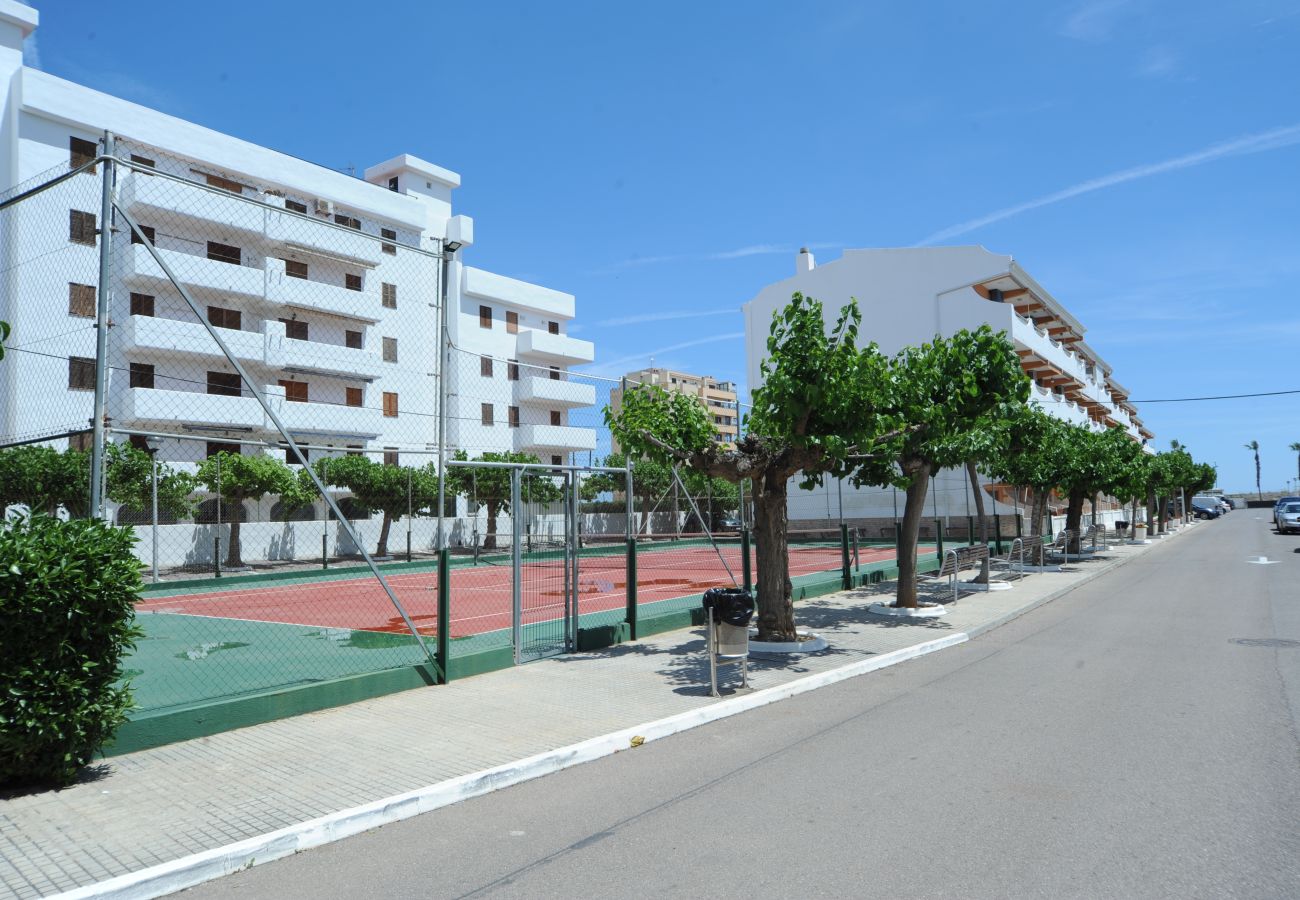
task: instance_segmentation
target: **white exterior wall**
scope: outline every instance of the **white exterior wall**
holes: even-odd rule
[[[840,259],[810,268],[803,254],[794,276],[766,287],[744,306],[747,370],[751,387],[762,384],[761,366],[773,313],[785,306],[796,291],[822,302],[828,330],[833,326],[842,306],[855,297],[862,315],[859,343],[875,342],[886,355],[943,336],[985,324],[1005,332],[1018,349],[1031,349],[1083,383],[1086,395],[1100,402],[1136,439],[1140,439],[1131,417],[1117,405],[1105,383],[1107,372],[1098,366],[1089,371],[1086,361],[1066,345],[1056,341],[1015,311],[1012,304],[985,300],[971,286],[1011,273],[1031,283],[1009,256],[994,254],[979,246],[846,250]],[[893,518],[893,492],[876,488],[855,489],[831,483],[809,492],[797,488],[797,478],[790,486],[790,519],[838,519],[841,504],[846,518]],[[962,472],[941,472],[936,479],[937,497],[926,498],[926,516],[962,517],[975,511]],[[1084,408],[1035,384],[1029,397],[1047,412],[1073,424],[1096,428]],[[1012,512],[985,494],[987,514]],[[1033,282],[1035,293],[1043,290]]]
[[[447,235],[469,246],[473,222],[452,212],[452,195],[460,176],[412,156],[399,156],[366,170],[363,181],[22,66],[21,39],[35,27],[36,12],[9,0],[0,0],[0,192],[68,161],[70,136],[97,142],[106,128],[119,136],[122,150],[155,158],[158,171],[193,180],[193,168],[232,178],[258,190],[248,203],[222,193],[180,186],[170,192],[167,180],[119,168],[118,198],[142,225],[165,220],[156,244],[172,260],[198,302],[240,310],[240,330],[222,332],[255,382],[262,384],[296,438],[343,447],[362,445],[377,458],[384,448],[427,449],[437,440],[438,309],[441,261],[398,247],[401,260],[380,251],[380,243],[284,210],[284,197],[307,204],[311,213],[317,199],[330,200],[338,212],[359,218],[365,235],[392,228],[399,243],[436,252]],[[67,242],[68,190],[98,219],[100,176],[81,175],[82,185],[25,201],[6,214],[12,226],[0,238],[0,316],[49,356],[10,353],[0,384],[0,432],[38,434],[90,420],[93,392],[66,392],[68,356],[95,356],[93,320],[64,319],[69,282],[97,284],[99,249]],[[204,370],[232,371],[191,313],[169,290],[158,289],[154,319],[131,315],[129,293],[166,285],[148,252],[121,232],[115,238],[112,306],[114,365],[145,361],[155,366],[155,389],[130,388],[123,373],[110,373],[109,410],[115,426],[175,430],[178,425],[255,421],[253,437],[274,435],[254,399],[209,396],[201,380]],[[448,293],[453,340],[465,335],[482,352],[546,366],[555,360],[519,353],[519,338],[558,320],[562,333],[576,312],[573,296],[462,266],[463,249],[451,263]],[[521,335],[505,337],[504,320],[491,340],[476,334],[479,302],[520,311]],[[595,446],[594,430],[568,428],[568,411],[586,398],[571,394],[560,397],[563,427],[546,439],[575,451]],[[522,449],[523,430],[507,429],[504,403],[499,428],[472,441],[499,449]],[[202,242],[208,239],[242,248],[241,266],[206,261]],[[309,403],[286,403],[276,382],[283,378],[309,382]],[[309,262],[309,281],[285,277],[284,256]],[[308,323],[309,341],[288,340],[280,317]],[[177,460],[193,460],[200,442],[169,442]],[[591,343],[569,341],[572,363],[594,359]],[[362,387],[364,410],[342,406],[345,387]],[[379,412],[384,391],[399,394],[399,416]],[[397,309],[382,307],[381,284],[397,285]],[[382,361],[384,337],[397,339],[397,363]],[[347,330],[362,332],[363,350],[345,347]],[[362,276],[362,292],[344,289],[347,272]],[[57,264],[17,265],[40,258],[57,258]],[[454,369],[449,374],[449,395],[458,397]],[[42,297],[39,307],[20,298]],[[478,291],[462,298],[462,285]]]

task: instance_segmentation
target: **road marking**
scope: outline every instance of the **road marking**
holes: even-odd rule
[[[1247,563],[1259,565],[1268,565],[1277,564],[1279,561],[1270,560],[1265,556],[1261,556],[1259,557],[1247,560]]]

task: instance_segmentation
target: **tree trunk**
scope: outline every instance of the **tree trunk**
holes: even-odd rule
[[[240,540],[241,513],[243,509],[242,498],[229,505],[233,506],[233,514],[229,519],[230,529],[227,554],[227,558],[224,564],[227,569],[243,568]],[[220,510],[223,500],[219,495],[217,501]],[[229,512],[229,506],[225,511]]]
[[[920,524],[924,514],[924,507],[931,471],[928,463],[921,462],[909,466],[911,482],[906,491],[905,509],[901,530],[901,539],[897,561],[899,576],[895,607],[917,609],[917,547]]]
[[[393,518],[390,512],[384,511],[381,529],[375,554],[376,557],[384,557],[388,556],[388,542]]]
[[[1081,549],[1081,530],[1083,507],[1086,495],[1081,491],[1072,491],[1069,495],[1068,499],[1066,529],[1075,533],[1070,543],[1069,549],[1070,553],[1079,553]]]
[[[974,461],[968,461],[966,465],[979,523],[979,544],[986,547],[989,543],[989,523],[986,518],[982,493],[979,488],[977,468]],[[976,583],[987,584],[990,579],[990,560],[986,558],[981,561],[980,571],[975,580]]]
[[[1045,565],[1045,556],[1042,539],[1044,531],[1043,524],[1047,509],[1047,505],[1050,489],[1037,489],[1033,489],[1032,500],[1033,506],[1030,533],[1032,554],[1031,555],[1032,564],[1040,566]]]
[[[487,512],[487,530],[483,544],[483,549],[488,550],[497,548],[497,518],[500,505],[500,501],[488,500],[485,504]]]
[[[788,563],[788,542],[787,477],[783,472],[755,479],[754,503],[755,507],[754,527],[757,561],[757,583],[758,641],[792,642],[797,640]]]
[[[1157,523],[1157,499],[1154,489],[1149,489],[1147,494],[1146,507],[1148,530],[1149,535],[1153,535],[1158,532],[1156,531]]]

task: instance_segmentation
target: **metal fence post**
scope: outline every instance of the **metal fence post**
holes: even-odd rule
[[[936,529],[937,551],[939,557],[942,558],[944,553],[944,543],[943,526],[941,521],[937,517],[935,520]]]
[[[747,525],[742,524],[741,533],[742,579],[744,589],[748,592],[752,592],[753,588],[751,553],[751,532]]]
[[[158,482],[157,447],[152,447],[149,452],[151,463],[151,512],[152,576],[151,580],[154,585],[159,583],[159,554],[158,537],[159,516],[158,497]]]
[[[95,377],[92,422],[93,433],[90,480],[90,517],[102,517],[104,513],[103,485],[106,432],[108,377],[108,331],[110,316],[111,256],[113,209],[114,167],[113,158],[115,143],[113,132],[105,131],[103,157],[104,168],[101,195],[101,207],[99,227],[99,279],[97,296]]]
[[[852,573],[851,569],[848,528],[846,524],[841,523],[839,527],[840,533],[842,584],[843,590],[848,590],[852,588]]]
[[[967,519],[968,528],[967,537],[967,542],[968,546],[973,546],[976,539],[974,523],[974,518],[968,514]]]
[[[995,536],[996,555],[1001,555],[1003,552],[1001,529],[1000,514],[994,512]]]
[[[511,553],[512,588],[512,638],[515,665],[521,663],[522,645],[522,594],[521,590],[522,568],[520,532],[521,476],[519,468],[511,468],[510,473],[512,542]]]
[[[449,549],[444,547],[438,550],[437,638],[436,655],[444,684],[451,680],[450,659],[450,554]]]
[[[221,488],[221,458],[219,452],[216,457],[215,467],[216,489],[216,530],[214,536],[214,565],[215,577],[221,578],[221,542],[220,531],[221,527],[223,498]]]

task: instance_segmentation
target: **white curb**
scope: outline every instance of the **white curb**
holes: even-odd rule
[[[54,900],[82,900],[86,898],[113,898],[117,900],[144,900],[168,894],[251,867],[297,853],[624,750],[934,652],[970,640],[964,632],[893,651],[787,683],[611,733],[511,763],[459,777],[290,826],[262,835],[55,895]]]

